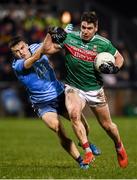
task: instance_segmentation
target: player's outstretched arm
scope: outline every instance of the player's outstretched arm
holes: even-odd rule
[[[48,55],[49,55],[53,54],[57,52],[62,48],[57,44],[53,43],[51,38],[50,34],[47,34],[42,44],[41,45],[35,52],[31,57],[26,60],[25,59],[24,66],[26,69],[30,68],[33,64],[35,62],[40,59],[40,58],[43,54]]]
[[[51,27],[49,30],[49,34],[48,32],[42,44],[36,51],[32,56],[25,61],[24,66],[26,69],[30,68],[33,64],[33,63],[39,59],[40,59],[40,58],[42,54],[51,55],[55,53],[56,53],[61,50],[61,46],[58,44],[64,41],[67,35],[67,33],[71,32],[73,28],[72,24],[68,24],[65,29],[65,30],[59,27]]]

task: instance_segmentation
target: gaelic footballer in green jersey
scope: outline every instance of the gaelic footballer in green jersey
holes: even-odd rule
[[[68,111],[71,118],[73,127],[76,134],[86,152],[83,162],[88,164],[92,162],[93,159],[92,152],[89,151],[88,141],[85,135],[85,131],[81,123],[81,113],[87,102],[95,115],[100,124],[114,142],[115,148],[117,155],[118,162],[120,167],[125,168],[128,164],[128,158],[120,136],[116,124],[112,122],[109,109],[108,104],[105,98],[103,87],[103,82],[101,77],[101,73],[96,70],[94,66],[94,60],[97,54],[101,52],[108,52],[115,56],[115,64],[108,64],[104,66],[101,66],[101,72],[109,74],[110,73],[117,73],[122,66],[124,61],[123,57],[113,45],[110,41],[96,34],[98,27],[98,18],[94,12],[84,12],[81,18],[81,23],[80,32],[68,33],[70,34],[63,33],[59,33],[62,32],[58,30],[56,34],[55,31],[49,33],[52,36],[47,35],[47,39],[44,43],[44,51],[50,54],[54,53],[58,51],[60,46],[65,49],[66,65],[67,75],[65,79],[66,85],[65,91],[66,101],[66,106]],[[57,43],[61,44],[58,45],[52,42],[52,39]]]

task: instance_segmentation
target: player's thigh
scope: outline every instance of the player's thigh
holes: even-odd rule
[[[110,112],[108,105],[109,104],[104,104],[106,105],[93,107],[91,108],[96,117],[99,122],[99,123],[103,124],[107,123],[111,123],[111,119]]]
[[[67,109],[69,113],[74,110],[78,111],[82,111],[83,107],[85,106],[85,102],[81,99],[77,92],[78,91],[73,90],[75,89],[70,89],[69,91],[65,92],[65,101]]]
[[[58,131],[60,125],[59,116],[56,112],[47,112],[42,115],[42,119],[46,124],[48,127],[55,131]]]

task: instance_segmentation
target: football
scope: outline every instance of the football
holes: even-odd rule
[[[107,52],[102,52],[98,54],[97,53],[97,57],[96,55],[94,63],[96,70],[100,72],[99,68],[101,64],[107,63],[110,62],[115,63],[115,59],[113,55],[111,53]]]

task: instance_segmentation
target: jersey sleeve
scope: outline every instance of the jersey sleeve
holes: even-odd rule
[[[109,41],[106,51],[107,50],[108,53],[109,51],[112,55],[116,55],[115,54],[117,50],[111,42]]]
[[[30,49],[32,54],[34,54],[37,49],[42,45],[42,43],[36,44],[36,43],[29,46]],[[47,61],[48,59],[47,55],[42,55],[44,56]]]
[[[30,50],[32,54],[40,47],[42,43],[37,44],[39,43],[34,43],[36,44],[31,44],[29,47]]]

